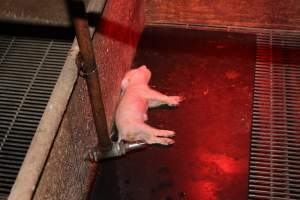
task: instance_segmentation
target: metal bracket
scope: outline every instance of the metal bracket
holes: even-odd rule
[[[97,65],[94,65],[94,69],[93,69],[89,72],[84,72],[85,67],[84,66],[84,60],[83,60],[81,52],[79,52],[76,57],[76,65],[78,69],[78,72],[79,76],[80,76],[86,79],[90,76],[97,71]]]
[[[100,147],[95,147],[91,149],[84,155],[84,159],[93,162],[97,162],[101,160],[122,156],[131,151],[138,150],[146,147],[146,143],[140,141],[132,143],[126,143],[122,141],[120,142],[113,143],[112,148],[109,150],[104,151],[100,149],[98,148]]]

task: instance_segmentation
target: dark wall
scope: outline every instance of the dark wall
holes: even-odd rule
[[[161,23],[172,23],[195,24],[226,26],[257,27],[262,28],[285,29],[300,30],[300,2],[297,0],[286,0],[282,1],[270,0],[174,0],[170,1],[152,0],[146,0],[146,24]]]

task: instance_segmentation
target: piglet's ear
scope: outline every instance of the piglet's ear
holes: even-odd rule
[[[148,69],[146,65],[143,65],[138,68],[140,69]]]
[[[129,78],[124,78],[121,83],[121,89],[124,90],[127,88],[129,82]]]

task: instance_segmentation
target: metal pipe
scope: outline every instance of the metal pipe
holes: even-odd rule
[[[85,156],[85,160],[89,160],[93,162],[98,162],[98,161],[110,158],[117,157],[124,155],[128,152],[133,150],[137,150],[146,147],[146,143],[138,141],[130,144],[122,142],[112,143],[109,132],[108,131],[106,118],[99,79],[98,74],[98,69],[96,64],[95,59],[92,42],[90,35],[87,15],[85,9],[84,3],[80,0],[71,0],[71,13],[73,22],[80,51],[77,58],[77,65],[82,76],[86,78],[87,85],[91,104],[93,113],[94,121],[97,133],[98,145],[90,150]]]
[[[112,158],[124,156],[127,153],[131,151],[139,150],[144,148],[148,145],[145,142],[139,141],[131,143],[126,143],[122,141],[120,142],[113,143],[112,147],[110,150],[106,151],[101,151],[96,148],[92,149],[84,155],[84,159],[87,160],[92,160],[98,162],[98,161]]]
[[[102,96],[100,83],[98,75],[98,69],[96,64],[95,59],[92,42],[89,30],[88,20],[83,1],[77,1],[71,0],[71,6],[72,18],[80,51],[79,61],[78,63],[80,66],[82,74],[86,79],[90,101],[92,109],[95,126],[96,129],[98,142],[100,150],[106,151],[112,149],[112,144],[107,126],[106,118]]]

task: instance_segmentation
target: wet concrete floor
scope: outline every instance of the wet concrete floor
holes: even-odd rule
[[[245,34],[162,28],[147,28],[144,32],[140,41],[133,67],[145,64],[151,69],[152,73],[151,87],[169,95],[183,95],[186,99],[177,109],[160,108],[149,111],[149,124],[159,128],[174,130],[176,134],[176,142],[172,147],[150,146],[144,150],[130,154],[117,160],[103,162],[94,188],[93,199],[102,200],[175,200],[179,199],[198,200],[242,200],[247,199],[248,183],[248,170],[252,103],[252,95],[254,76],[255,54],[255,36]]]

